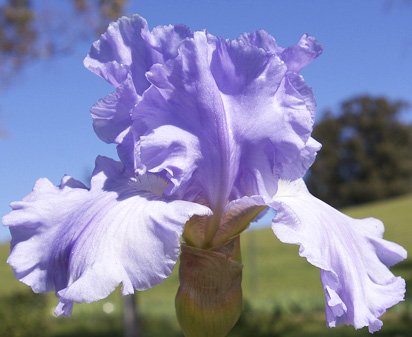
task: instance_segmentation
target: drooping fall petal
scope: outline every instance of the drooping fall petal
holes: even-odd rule
[[[161,199],[161,195],[166,186],[164,181],[154,176],[148,175],[135,178],[126,175],[122,164],[107,158],[99,157],[96,162],[96,167],[89,191],[79,182],[66,176],[58,188],[46,179],[40,179],[31,194],[19,202],[12,203],[13,211],[3,218],[4,225],[9,226],[12,235],[11,252],[8,262],[12,267],[17,278],[32,287],[35,292],[55,291],[60,299],[56,314],[70,314],[73,302],[91,302],[107,297],[121,282],[123,295],[133,293],[134,289],[143,290],[158,284],[171,273],[180,252],[180,239],[185,223],[195,214],[203,216],[211,213],[207,207],[185,201]]]
[[[403,300],[405,291],[405,282],[402,278],[394,276],[388,268],[406,258],[406,252],[401,246],[383,239],[384,228],[382,222],[373,218],[359,220],[348,217],[311,195],[302,180],[293,182],[281,182],[278,192],[270,204],[277,211],[272,226],[275,233],[282,242],[300,245],[299,254],[304,257],[312,264],[321,269],[321,278],[325,295],[326,309],[326,318],[329,326],[333,327],[339,324],[349,324],[358,329],[366,325],[371,333],[381,329],[382,323],[379,318],[388,308]]]

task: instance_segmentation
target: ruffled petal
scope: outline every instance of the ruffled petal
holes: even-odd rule
[[[93,125],[98,136],[105,142],[121,144],[132,123],[130,116],[130,112],[143,93],[150,85],[146,78],[146,73],[155,63],[163,63],[167,60],[176,56],[178,47],[182,40],[192,36],[192,32],[185,26],[179,25],[159,26],[150,31],[145,20],[136,14],[131,17],[123,17],[108,26],[108,30],[92,46],[84,61],[84,65],[91,71],[105,79],[116,88],[115,92],[100,100],[92,109]]]
[[[121,144],[128,132],[132,122],[131,121],[130,113],[132,109],[138,101],[140,97],[136,94],[130,74],[123,83],[117,87],[116,91],[100,100],[91,108],[91,113],[93,120],[93,126],[98,137],[107,143],[112,143]]]
[[[311,36],[304,34],[301,38],[297,44],[291,47],[287,48],[282,52],[281,57],[288,66],[288,70],[294,72],[298,72],[304,67],[310,63],[321,54],[322,48],[318,42]]]
[[[86,68],[103,78],[115,87],[119,86],[126,78],[131,71],[132,63],[137,82],[141,81],[138,86],[141,90],[147,88],[148,84],[144,77],[145,70],[144,67],[147,63],[152,64],[151,55],[147,55],[146,50],[147,43],[144,39],[144,35],[148,30],[146,20],[136,14],[131,18],[123,17],[117,21],[110,24],[106,32],[98,40],[94,42],[88,54],[84,60],[84,64]]]
[[[232,156],[236,157],[237,152],[233,140],[228,133],[229,128],[226,114],[219,91],[210,71],[209,57],[214,48],[208,44],[208,38],[205,33],[197,32],[193,39],[184,41],[179,49],[179,56],[163,65],[157,64],[146,75],[153,85],[146,91],[141,101],[136,107],[133,114],[135,122],[134,126],[146,125],[150,131],[164,125],[172,125],[191,134],[198,139],[197,143],[200,144],[202,159],[198,166],[198,175],[199,179],[196,183],[206,194],[213,208],[224,203],[229,193],[228,189],[234,172],[230,171],[236,168],[230,162]],[[196,153],[193,149],[190,153]]]
[[[56,187],[46,179],[40,179],[36,184],[33,192],[21,201],[12,204],[13,211],[3,218],[4,225],[9,226],[12,235],[11,252],[8,262],[12,267],[17,278],[32,287],[35,292],[55,291],[60,299],[56,314],[70,314],[73,302],[91,302],[107,297],[121,282],[123,295],[133,293],[134,289],[143,290],[158,284],[170,274],[179,255],[180,239],[185,223],[195,214],[203,216],[212,214],[209,208],[201,205],[184,201],[163,200],[161,196],[167,185],[163,180],[152,175],[146,175],[136,178],[125,175],[123,165],[107,158],[99,157],[96,162],[96,167],[89,190],[76,180],[66,177],[60,186]]]
[[[387,267],[399,262],[406,258],[406,252],[401,246],[383,239],[383,225],[379,220],[371,218],[359,220],[348,217],[311,195],[302,180],[292,182],[282,182],[276,195],[270,205],[277,211],[272,226],[275,233],[282,242],[300,245],[299,254],[304,257],[312,264],[321,269],[321,278],[325,295],[326,309],[326,318],[330,328],[339,324],[351,324],[357,329],[368,325],[370,333],[379,330],[383,323],[378,319],[388,308],[403,300],[405,291],[405,282],[402,278],[394,276]]]
[[[316,105],[311,88],[306,84],[302,76],[297,74],[300,70],[310,63],[322,53],[322,48],[315,38],[307,34],[304,34],[296,45],[286,48],[287,49],[278,46],[274,38],[264,30],[260,30],[255,32],[242,34],[239,40],[243,40],[246,44],[250,44],[273,54],[278,55],[285,64],[288,70],[286,76],[290,85],[296,90],[302,100],[304,100],[308,109],[312,113],[312,117],[314,120],[314,116]]]
[[[148,87],[149,83],[146,79],[145,74],[154,63],[161,63],[170,58],[176,56],[177,48],[182,40],[193,35],[186,26],[181,25],[171,26],[161,26],[157,27],[151,32],[148,28],[146,20],[138,15],[134,15],[130,17],[123,17],[116,21],[110,24],[106,32],[98,40],[94,42],[89,52],[84,61],[84,65],[91,71],[105,79],[111,84],[116,87],[124,81],[128,75],[131,75],[136,89],[137,94],[141,95]]]
[[[272,196],[276,189],[277,178],[294,179],[302,177],[312,163],[320,146],[310,136],[313,125],[314,102],[312,92],[305,86],[302,78],[288,71],[286,64],[274,50],[275,42],[263,33],[245,36],[233,41],[220,39],[203,32],[195,32],[194,38],[183,41],[178,50],[178,56],[163,64],[154,65],[146,76],[152,84],[133,111],[134,127],[148,126],[142,134],[135,130],[136,139],[163,125],[173,125],[197,138],[201,154],[196,172],[191,180],[192,185],[196,183],[214,208],[223,201],[245,195],[267,194]],[[262,192],[262,182],[271,181],[270,186],[264,186],[267,192]],[[261,45],[272,45],[267,49]],[[143,165],[146,159],[140,158]],[[195,177],[202,177],[198,182]],[[284,50],[279,48],[279,54]]]
[[[281,55],[285,48],[278,46],[274,37],[267,32],[263,30],[259,30],[251,33],[244,33],[240,36],[240,40],[242,40],[246,43],[262,49],[266,51],[277,55]]]
[[[165,171],[167,176],[172,183],[173,188],[165,193],[169,194],[173,194],[178,187],[189,180],[197,167],[197,163],[201,157],[200,145],[197,138],[190,133],[186,131],[171,125],[164,125],[155,129],[149,134],[140,137],[136,147],[136,169],[139,174],[143,174],[147,172],[157,173]]]

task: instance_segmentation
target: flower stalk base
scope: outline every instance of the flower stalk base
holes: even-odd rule
[[[233,327],[241,314],[242,304],[242,296],[241,283],[243,266],[240,260],[240,243],[238,236],[224,246],[217,250],[206,250],[182,244],[182,250],[180,260],[179,276],[180,284],[175,301],[177,317],[185,337],[225,337]]]

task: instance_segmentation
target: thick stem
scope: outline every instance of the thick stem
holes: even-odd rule
[[[232,328],[240,316],[242,305],[242,292],[241,288],[242,270],[242,265],[240,261],[240,245],[239,236],[217,251],[205,250],[183,245],[182,249],[179,273],[180,286],[176,298],[176,313],[185,337],[225,337]]]

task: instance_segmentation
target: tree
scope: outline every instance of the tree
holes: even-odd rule
[[[409,106],[405,101],[390,101],[383,97],[376,97],[360,96],[348,100],[342,103],[338,114],[326,113],[314,129],[314,137],[322,143],[323,147],[307,178],[310,190],[318,197],[336,206],[343,206],[376,200],[403,194],[412,191],[412,125],[401,121],[400,116],[401,112]]]
[[[9,85],[23,67],[33,61],[69,53],[80,39],[93,39],[105,30],[109,22],[113,21],[123,14],[124,8],[127,0],[70,0],[51,2],[45,2],[41,0],[6,0],[0,7],[0,91]],[[0,126],[0,140],[6,137],[7,131]]]
[[[72,0],[48,2],[45,7],[45,2],[38,0],[7,0],[4,5],[0,5],[0,71],[1,87],[8,83],[24,65],[34,60],[66,53],[71,50],[78,40],[93,38],[104,30],[110,21],[117,19],[123,12],[127,0]]]

